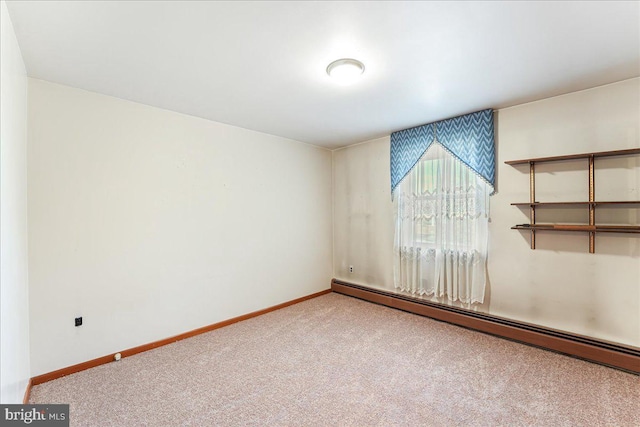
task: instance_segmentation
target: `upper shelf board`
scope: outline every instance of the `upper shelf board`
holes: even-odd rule
[[[533,206],[531,207],[540,206],[561,206],[568,205],[566,206],[577,205],[619,205],[636,204],[640,204],[640,201],[595,201],[591,202],[585,201],[574,201],[572,202],[525,202],[511,203],[511,205],[516,206]]]
[[[633,149],[619,150],[578,154],[557,156],[537,158],[533,158],[509,161],[504,162],[509,165],[515,165],[535,163],[559,161],[582,159],[587,159],[593,156],[594,158],[603,157],[633,155],[640,154],[640,148],[635,148]]]

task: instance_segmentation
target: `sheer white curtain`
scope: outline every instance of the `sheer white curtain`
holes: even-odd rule
[[[433,144],[395,190],[396,224],[394,251],[394,282],[397,289],[421,295],[433,295],[468,304],[483,302],[486,280],[486,264],[488,245],[488,216],[490,187],[468,167],[437,143]]]

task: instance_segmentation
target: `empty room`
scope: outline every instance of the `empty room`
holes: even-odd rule
[[[1,1],[0,163],[0,426],[11,426],[259,426],[640,426],[640,1],[477,2],[331,1]]]

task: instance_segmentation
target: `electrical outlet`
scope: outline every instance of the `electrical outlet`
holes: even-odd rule
[[[76,317],[75,320],[75,326],[77,327],[82,325],[82,321],[83,323],[82,317]]]
[[[353,266],[349,266],[349,273],[353,273],[354,269]]]

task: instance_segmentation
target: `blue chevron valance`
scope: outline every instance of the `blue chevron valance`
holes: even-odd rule
[[[492,187],[492,194],[495,183],[495,152],[493,114],[491,109],[481,111],[396,132],[391,134],[391,189],[392,193],[405,176],[409,173],[433,142],[437,142],[463,163],[474,171]]]

